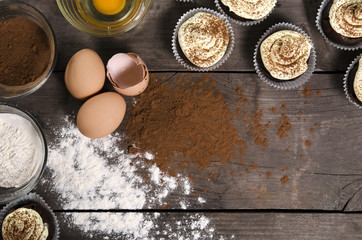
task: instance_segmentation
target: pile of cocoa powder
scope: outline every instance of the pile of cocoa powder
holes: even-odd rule
[[[244,164],[244,155],[251,143],[263,149],[267,148],[269,143],[268,134],[271,126],[275,125],[275,133],[281,140],[288,137],[288,133],[293,128],[289,118],[284,112],[287,108],[286,104],[269,108],[272,113],[281,115],[278,122],[272,122],[264,119],[263,109],[258,107],[250,109],[249,99],[244,96],[242,88],[236,88],[236,112],[232,113],[221,92],[215,87],[216,83],[209,74],[203,74],[201,78],[187,79],[183,73],[176,82],[164,83],[162,78],[153,74],[150,80],[150,84],[144,93],[140,95],[132,109],[127,125],[128,135],[130,142],[129,150],[133,153],[151,152],[156,156],[151,160],[163,170],[172,174],[193,165],[206,170],[197,175],[190,175],[190,178],[217,178],[221,170],[229,172],[230,176],[243,176],[242,172],[231,167],[234,164],[242,164],[246,174],[258,168],[258,164],[253,162]],[[244,127],[239,134],[234,126],[235,121],[242,122]],[[288,183],[289,177],[285,173],[280,180],[282,184]],[[306,146],[312,146],[311,140],[303,140]],[[272,172],[266,172],[266,177],[270,179]],[[289,146],[284,151],[290,153]],[[299,154],[300,158],[303,158],[303,154]],[[314,127],[310,132],[315,132]]]
[[[158,82],[156,78],[151,78],[150,84],[144,93],[140,95],[137,102],[131,111],[127,126],[128,134],[132,144],[141,151],[149,151],[156,155],[153,160],[162,170],[166,170],[172,173],[175,169],[184,168],[192,164],[196,165],[199,169],[203,169],[207,167],[214,161],[223,163],[232,158],[236,158],[240,152],[244,152],[243,143],[239,138],[237,131],[233,125],[234,114],[229,111],[229,106],[225,101],[222,93],[214,88],[216,83],[205,74],[199,80],[182,78],[180,77],[175,84],[162,83]]]
[[[26,84],[36,80],[45,70],[50,60],[51,51],[46,33],[35,23],[28,19],[22,18],[12,18],[0,22],[0,83],[9,86],[18,86]]]

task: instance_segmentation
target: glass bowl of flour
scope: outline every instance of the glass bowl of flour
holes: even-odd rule
[[[47,160],[47,146],[45,136],[39,124],[33,116],[25,111],[13,106],[5,104],[0,104],[0,177],[0,205],[9,202],[22,196],[30,192],[38,183],[44,171]]]

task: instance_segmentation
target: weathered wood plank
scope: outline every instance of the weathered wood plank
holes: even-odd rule
[[[235,88],[239,87],[243,88],[245,97],[249,99],[247,112],[251,113],[258,108],[263,110],[263,123],[270,121],[270,126],[267,130],[269,145],[264,148],[255,145],[252,138],[247,134],[241,137],[249,142],[249,148],[244,157],[245,163],[226,164],[224,168],[209,168],[208,171],[216,173],[218,178],[209,180],[203,179],[196,170],[190,169],[188,173],[201,177],[193,181],[192,192],[189,196],[184,196],[190,203],[189,209],[312,209],[358,211],[362,210],[360,189],[362,185],[362,154],[360,147],[362,143],[361,132],[362,113],[345,98],[342,86],[342,75],[318,74],[313,76],[308,84],[313,94],[309,99],[304,96],[304,87],[294,90],[282,91],[270,87],[259,80],[256,74],[218,74],[211,76],[217,83],[217,88],[223,92],[226,100],[231,105],[231,111],[236,111],[237,106]],[[65,124],[61,121],[65,115],[75,116],[82,102],[75,99],[68,94],[63,83],[63,73],[55,73],[39,91],[23,99],[9,102],[26,109],[34,114],[42,123],[50,143],[54,141],[53,128]],[[287,138],[281,139],[277,134],[277,125],[282,113],[288,116],[292,127]],[[54,209],[63,209],[55,194],[47,191],[47,187],[43,186],[36,189]],[[179,209],[179,198],[182,193],[173,192],[166,199],[170,208]],[[168,73],[163,75],[171,81],[176,80],[181,74]],[[236,128],[243,134],[244,125],[240,120],[235,122]],[[202,206],[198,203],[197,194],[208,201]],[[186,76],[197,79],[201,74],[193,73]],[[288,176],[289,180],[284,184],[280,183],[283,176]],[[124,132],[124,122],[122,124],[118,132]],[[311,140],[311,146],[306,146],[305,140]],[[149,206],[146,208],[158,208],[161,206]],[[275,113],[269,109],[276,107]],[[111,89],[107,82],[106,89]],[[126,98],[129,103],[133,98]],[[318,89],[321,96],[316,95]],[[253,167],[253,162],[259,166]],[[286,109],[279,109],[284,105]],[[244,170],[248,168],[249,174]],[[45,177],[51,179],[46,173]]]
[[[142,213],[143,217],[150,220],[152,224],[146,239],[226,239],[270,240],[309,239],[318,240],[338,240],[342,239],[353,240],[362,238],[362,214],[321,214],[299,213],[266,213],[262,212],[258,213],[166,213],[162,212],[156,220],[153,213]],[[73,240],[74,239],[89,239],[92,233],[92,239],[135,239],[122,234],[122,230],[127,228],[120,221],[117,233],[108,234],[104,232],[87,232],[76,227],[70,219],[76,216],[82,216],[86,218],[88,213],[57,213],[56,215],[60,223],[61,235],[61,239]],[[196,220],[192,220],[195,216],[198,218],[204,217],[210,221],[203,229],[192,224]],[[100,215],[108,215],[109,213],[96,213]],[[116,215],[126,214],[124,213],[110,213]],[[117,231],[117,227],[113,230]]]
[[[70,25],[62,15],[54,1],[44,1],[24,0],[37,7],[48,17],[55,31],[58,43],[59,53],[56,70],[64,70],[69,59],[75,52],[83,48],[91,48],[97,51],[105,62],[114,54],[118,52],[137,52],[145,61],[151,70],[164,71],[181,71],[186,70],[174,59],[171,48],[171,41],[173,30],[177,21],[182,14],[190,9],[197,7],[207,7],[215,10],[214,0],[200,0],[186,3],[173,0],[154,0],[149,12],[141,23],[134,29],[125,34],[110,38],[103,38],[93,37],[79,31]],[[345,71],[349,64],[358,52],[339,51],[325,42],[315,26],[315,20],[318,8],[321,1],[317,0],[293,0],[279,0],[275,9],[268,19],[258,25],[247,27],[232,24],[235,32],[235,48],[229,60],[216,71],[254,71],[252,59],[255,45],[262,34],[272,25],[279,22],[289,22],[298,25],[311,36],[317,51],[317,71]]]

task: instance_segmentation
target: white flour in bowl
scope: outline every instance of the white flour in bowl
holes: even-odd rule
[[[15,114],[1,113],[0,116],[0,180],[0,187],[11,188],[20,186],[27,182],[35,173],[41,161],[42,145],[38,134],[30,122],[24,118]]]

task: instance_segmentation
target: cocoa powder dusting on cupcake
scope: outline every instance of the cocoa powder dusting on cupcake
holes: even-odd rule
[[[274,7],[275,6],[277,1],[275,0],[266,0],[248,1],[244,1],[224,0],[220,0],[221,5],[223,9],[227,9],[238,17],[245,19],[256,20],[260,19],[268,15]]]
[[[310,56],[312,46],[308,38],[301,33],[295,31],[289,30],[281,30],[274,33],[269,36],[261,43],[260,48],[260,55],[264,66],[271,76],[276,79],[281,80],[291,80],[296,78],[300,76],[307,71],[308,67],[308,63],[307,62]]]
[[[2,231],[2,237],[4,240],[23,239],[45,239],[48,237],[49,233],[48,227],[43,223],[43,220],[39,213],[31,209],[21,207],[12,212],[6,216],[2,224],[1,233]]]
[[[217,63],[222,58],[226,51],[229,43],[229,31],[224,21],[216,15],[204,12],[199,12],[182,24],[178,32],[178,42],[182,51],[188,60],[195,65],[204,68],[209,67]]]

